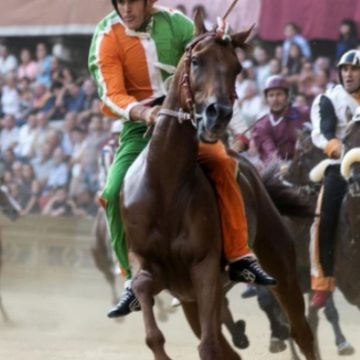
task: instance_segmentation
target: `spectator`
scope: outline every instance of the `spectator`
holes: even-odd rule
[[[21,189],[20,204],[22,208],[21,215],[26,215],[30,213],[34,213],[40,211],[38,199],[41,193],[41,189],[40,184],[36,179],[33,167],[28,163],[23,163],[21,170],[21,178],[20,187]]]
[[[192,10],[192,18],[194,18],[196,13],[200,13],[203,19],[205,28],[207,31],[211,31],[214,27],[214,25],[209,19],[205,8],[203,5],[197,4],[199,5],[195,5]]]
[[[38,71],[37,63],[33,60],[29,49],[25,48],[21,50],[20,57],[20,64],[17,71],[17,75],[18,79],[21,79],[26,78],[32,80],[36,78]]]
[[[18,127],[19,126],[25,125],[26,119],[29,116],[33,109],[33,102],[34,100],[33,93],[30,87],[30,83],[28,79],[27,78],[23,78],[19,84],[18,89],[18,90],[20,94],[19,115],[17,123]]]
[[[12,165],[16,160],[16,158],[14,150],[12,148],[8,148],[8,149],[1,153],[2,162],[3,162],[5,170],[12,172],[11,171]]]
[[[18,63],[16,58],[13,54],[9,54],[8,48],[4,45],[0,45],[0,77],[5,76],[12,72],[15,72],[17,68]]]
[[[42,212],[43,215],[49,215],[53,217],[62,216],[69,216],[73,214],[72,208],[74,207],[73,202],[68,201],[68,193],[65,187],[61,187],[56,189],[49,199]]]
[[[2,95],[1,99],[2,113],[11,115],[17,118],[20,114],[20,104],[21,100],[20,95],[17,89],[17,81],[15,73],[10,72],[6,76],[6,80],[5,84],[2,89]]]
[[[47,134],[49,130],[48,118],[46,114],[41,112],[36,114],[36,135],[33,144],[33,155],[38,155],[42,146],[45,142]]]
[[[26,123],[20,128],[19,133],[18,140],[18,144],[15,150],[17,157],[23,160],[29,160],[33,156],[34,150],[34,145],[37,134],[37,119],[35,113],[28,116]]]
[[[0,146],[1,152],[3,155],[6,150],[10,149],[14,150],[16,147],[18,143],[19,139],[19,128],[15,126],[16,121],[14,116],[9,114],[4,116],[2,120],[2,129],[0,135]]]
[[[45,190],[53,189],[59,187],[63,187],[67,186],[69,178],[69,174],[68,167],[67,162],[66,164],[64,153],[60,146],[54,150],[53,155],[53,166],[49,174],[45,188]]]
[[[71,134],[74,129],[76,125],[77,118],[77,114],[73,112],[68,112],[65,117],[63,127],[63,134],[61,142],[61,146],[64,152],[65,156],[69,157],[73,154],[74,150],[74,145],[72,141]]]
[[[80,82],[72,81],[66,85],[66,91],[64,99],[64,104],[66,111],[75,112],[79,112],[83,110],[85,102],[86,97],[85,93],[81,87],[80,86]]]
[[[39,43],[36,48],[36,54],[38,71],[37,72],[36,81],[43,84],[48,88],[50,88],[51,84],[51,57],[48,53],[46,45],[43,43]]]
[[[271,68],[269,60],[269,55],[265,48],[261,45],[257,45],[254,50],[254,57],[256,61],[256,71],[255,69],[257,88],[258,86],[259,91],[263,91],[265,85],[266,79],[270,76],[271,70]]]
[[[280,75],[282,72],[282,64],[280,60],[276,58],[272,58],[269,63],[270,71],[270,75]]]
[[[301,50],[300,46],[296,43],[295,42],[290,44],[288,60],[285,67],[285,74],[289,77],[293,75],[297,75],[301,72],[302,65],[304,62],[304,57]]]
[[[62,83],[58,81],[54,81],[51,87],[51,94],[52,94],[45,105],[43,110],[46,111],[47,115],[48,116],[50,120],[61,120],[65,117],[67,112],[64,103],[64,98],[65,90],[63,87]]]
[[[33,103],[32,107],[34,111],[43,112],[48,112],[50,109],[50,105],[51,93],[44,83],[39,82],[35,82],[37,83],[34,83],[34,96]]]
[[[94,193],[93,193],[88,189],[84,187],[75,197],[74,195],[74,200],[69,200],[73,202],[72,210],[74,214],[75,215],[84,218],[88,217],[93,218],[95,217],[98,211],[98,206],[94,200]]]
[[[303,112],[303,109],[296,108],[289,103],[289,85],[283,76],[276,75],[268,78],[264,92],[267,103],[269,107],[269,112],[264,116],[258,120],[253,130],[253,138],[261,159],[266,163],[276,159],[289,160],[293,157],[295,149],[295,143],[297,138],[295,129],[302,128],[304,122],[309,120],[309,113]]]
[[[354,49],[358,46],[359,40],[357,34],[357,30],[355,22],[351,19],[343,19],[340,26],[338,39],[336,45],[336,61],[338,61],[344,53],[350,50]]]
[[[284,27],[284,33],[285,39],[283,43],[283,50],[282,59],[283,65],[287,65],[289,58],[290,48],[293,43],[297,44],[300,49],[302,56],[309,60],[311,59],[311,50],[308,42],[301,34],[301,30],[299,26],[292,22],[288,22]]]
[[[184,4],[178,4],[175,8],[182,13],[187,16],[187,10]]]
[[[41,185],[42,186],[44,186],[47,182],[50,173],[53,168],[54,164],[53,164],[51,147],[48,143],[43,143],[41,146],[39,154],[34,158],[31,160],[31,164],[33,167],[37,178]]]

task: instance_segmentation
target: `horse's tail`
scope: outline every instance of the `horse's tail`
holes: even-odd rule
[[[262,180],[269,195],[280,213],[286,216],[306,218],[314,217],[315,213],[314,203],[311,202],[298,191],[297,187],[286,183],[281,179],[280,172],[280,168],[278,163],[273,163],[265,168],[261,175]]]

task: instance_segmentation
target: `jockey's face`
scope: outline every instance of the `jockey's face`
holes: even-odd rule
[[[266,92],[266,100],[271,112],[276,113],[282,113],[286,108],[288,104],[288,95],[286,91],[282,89],[273,88],[275,89],[271,89]]]
[[[132,30],[138,30],[144,23],[150,15],[153,6],[154,0],[118,0],[118,9],[122,19],[127,27]]]
[[[343,65],[340,70],[341,72],[341,76],[344,89],[349,93],[352,93],[360,90],[360,67],[347,64],[348,65]]]

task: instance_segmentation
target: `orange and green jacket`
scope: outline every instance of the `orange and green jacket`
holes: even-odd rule
[[[153,13],[148,24],[138,31],[133,31],[127,28],[117,13],[113,11],[98,24],[92,40],[89,55],[89,69],[98,86],[98,92],[103,104],[103,112],[108,115],[129,121],[129,112],[136,105],[150,98],[156,98],[165,95],[164,81],[174,72],[187,44],[193,38],[193,25],[192,21],[179,12],[162,7],[154,7]]]

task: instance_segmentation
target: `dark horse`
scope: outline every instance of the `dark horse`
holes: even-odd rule
[[[161,110],[149,145],[137,159],[127,173],[121,195],[121,203],[129,249],[129,254],[135,275],[132,283],[133,289],[141,304],[146,333],[146,342],[153,352],[156,360],[170,360],[164,349],[165,339],[156,322],[153,310],[153,296],[166,288],[180,300],[187,319],[195,334],[200,338],[199,352],[201,360],[239,360],[240,356],[232,349],[222,334],[220,323],[222,295],[221,268],[222,240],[215,192],[197,163],[198,140],[196,135],[209,142],[216,141],[225,131],[232,114],[235,80],[240,68],[234,49],[238,47],[246,47],[245,41],[251,30],[220,39],[214,32],[206,33],[201,18],[195,17],[197,36],[189,46],[177,69],[172,85]],[[304,301],[297,281],[295,265],[295,253],[288,230],[270,198],[261,180],[251,165],[244,161],[240,164],[241,172],[240,184],[244,195],[255,252],[265,269],[278,279],[278,285],[274,291],[289,317],[292,334],[308,360],[315,360],[312,333],[305,317]]]
[[[3,184],[0,188],[0,212],[13,221],[17,219],[19,215],[21,209],[19,204],[12,197],[9,193],[8,189]],[[2,301],[1,292],[0,293],[0,312],[5,322],[9,321],[9,318],[5,309]],[[0,274],[1,276],[2,260],[2,229],[0,225]]]
[[[311,126],[305,126],[303,130],[299,133],[294,157],[284,177],[285,181],[290,182],[290,186],[294,187],[306,202],[310,203],[314,208],[316,203],[320,187],[319,185],[311,182],[309,176],[312,169],[326,158],[322,150],[314,146],[311,139]],[[313,221],[313,218],[294,218],[288,217],[287,221],[293,235],[294,243],[296,248],[298,272],[301,287],[304,293],[311,292],[310,279],[310,257],[309,253],[310,227]],[[286,332],[284,332],[282,318],[278,305],[269,292],[265,289],[261,289],[259,299],[260,305],[266,313],[270,321],[272,333],[272,339],[270,347],[274,353],[283,350],[286,346],[283,339],[287,338]],[[331,296],[326,303],[324,310],[325,316],[332,326],[334,331],[336,344],[340,355],[350,355],[355,351],[346,339],[340,327],[339,319],[339,315],[334,302],[333,296]],[[309,320],[314,334],[317,334],[318,323],[319,319],[317,310],[309,308]],[[271,174],[272,180],[275,174]],[[317,353],[321,354],[319,348]],[[294,353],[293,358],[297,358]]]

